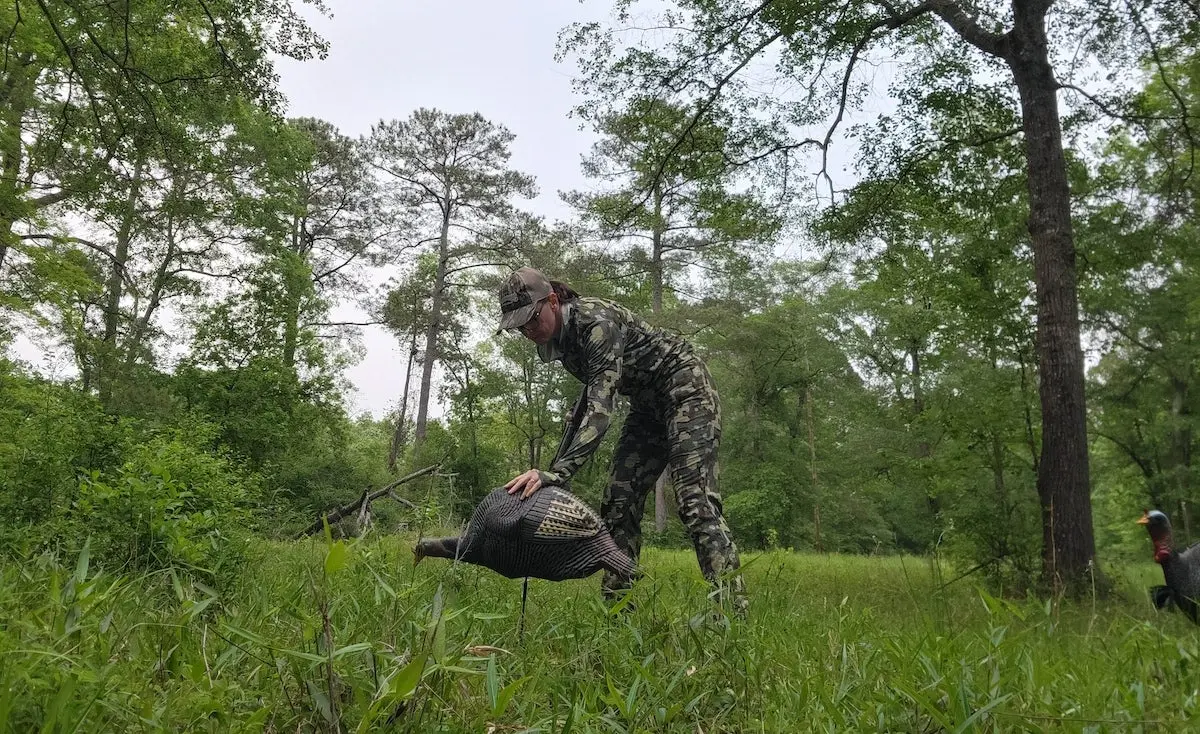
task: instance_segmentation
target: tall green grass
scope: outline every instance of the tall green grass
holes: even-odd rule
[[[971,585],[972,576],[941,587],[945,575],[927,559],[801,555],[781,551],[744,557],[752,604],[747,621],[716,616],[690,553],[648,550],[648,576],[634,589],[634,610],[608,609],[599,601],[598,578],[557,584],[532,580],[523,642],[518,636],[521,584],[477,568],[431,559],[413,569],[410,539],[386,538],[354,542],[257,543],[244,573],[220,593],[174,570],[129,577],[97,572],[84,556],[65,569],[43,556],[0,572],[0,730],[19,732],[199,731],[228,732],[739,732],[1184,731],[1194,726],[1200,681],[1198,633],[1184,617],[1153,611],[1144,591],[1159,571],[1149,564],[1128,570],[1119,581],[1125,599],[1054,603],[995,597]]]

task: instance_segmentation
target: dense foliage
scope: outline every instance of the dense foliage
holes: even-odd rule
[[[530,263],[586,293],[611,297],[688,336],[706,358],[720,389],[723,419],[721,491],[740,546],[854,553],[943,553],[1012,592],[1038,583],[1047,529],[1038,494],[1046,445],[1034,292],[1036,243],[1029,232],[1029,175],[1015,107],[931,26],[917,25],[892,40],[939,50],[920,65],[928,94],[910,79],[893,91],[906,104],[876,123],[852,128],[861,156],[858,182],[811,205],[763,145],[794,154],[809,146],[774,137],[768,121],[664,90],[626,98],[614,84],[629,67],[583,65],[581,117],[598,135],[584,168],[596,189],[563,193],[579,216],[550,224],[520,207],[536,190],[534,177],[509,167],[513,131],[478,114],[422,109],[353,138],[320,120],[285,117],[270,59],[321,55],[326,48],[287,1],[177,4],[173,12],[65,5],[0,11],[0,34],[6,37],[0,145],[0,343],[11,356],[0,364],[0,541],[9,554],[81,552],[109,570],[181,568],[214,586],[229,582],[254,535],[290,538],[326,511],[426,465],[438,470],[394,490],[411,505],[380,498],[369,517],[383,531],[460,521],[479,497],[520,470],[548,463],[579,387],[518,338],[491,335],[493,289],[505,268]],[[1089,359],[1087,432],[1100,564],[1144,552],[1144,536],[1132,522],[1145,504],[1170,510],[1186,540],[1196,520],[1197,281],[1195,144],[1190,106],[1199,67],[1181,39],[1194,21],[1162,11],[1146,33],[1172,20],[1177,30],[1106,98],[1120,114],[1101,127],[1083,110],[1064,119],[1084,342]],[[396,369],[396,408],[382,421],[347,413],[343,370],[356,356],[353,326],[335,319],[335,307],[355,301],[396,336],[408,359]],[[572,487],[594,504],[603,492],[619,415],[609,438]],[[14,358],[16,342],[68,354],[66,376]],[[566,35],[566,54],[614,39],[590,26]],[[807,14],[763,18],[782,37],[800,39]],[[664,546],[687,543],[677,521],[651,537]],[[335,531],[360,533],[356,516]]]

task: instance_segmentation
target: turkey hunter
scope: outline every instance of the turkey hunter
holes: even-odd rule
[[[703,576],[744,615],[747,603],[738,554],[725,520],[717,487],[717,453],[721,433],[719,399],[708,370],[686,340],[655,327],[619,304],[604,299],[581,296],[564,284],[550,281],[536,269],[522,268],[510,274],[499,288],[500,320],[498,332],[518,332],[535,343],[542,362],[558,361],[586,386],[575,431],[547,471],[532,468],[509,481],[504,488],[526,499],[544,485],[564,486],[600,444],[611,422],[617,393],[628,396],[630,407],[616,449],[600,514],[618,546],[636,561],[641,553],[641,519],[646,499],[658,476],[668,467],[676,495],[679,515],[692,540]],[[630,588],[633,579],[606,571],[601,587],[609,600]]]

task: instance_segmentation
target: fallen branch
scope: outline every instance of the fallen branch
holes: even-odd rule
[[[357,512],[363,507],[373,501],[387,495],[410,508],[417,509],[416,505],[397,496],[392,490],[397,487],[412,480],[435,471],[440,468],[440,464],[434,464],[395,480],[382,488],[374,491],[367,490],[354,502],[331,512],[323,514],[311,525],[299,534],[297,538],[308,537],[321,531],[326,523],[332,524],[346,516]]]

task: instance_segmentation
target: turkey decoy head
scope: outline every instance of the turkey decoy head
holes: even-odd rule
[[[1168,516],[1159,510],[1144,510],[1143,516],[1136,521],[1139,524],[1145,525],[1154,545],[1154,560],[1160,564],[1169,557],[1173,551],[1172,529]]]
[[[459,537],[445,537],[443,538],[427,538],[419,540],[413,551],[414,557],[413,564],[415,568],[424,558],[430,556],[455,560],[459,550]]]

